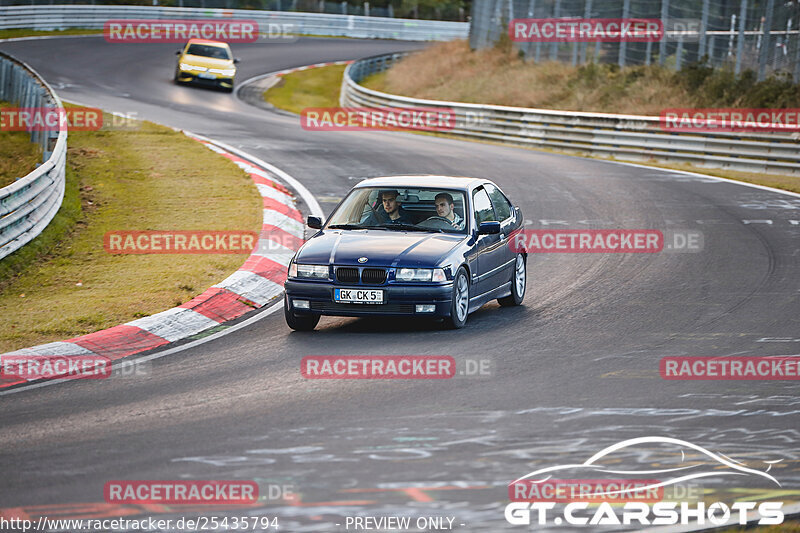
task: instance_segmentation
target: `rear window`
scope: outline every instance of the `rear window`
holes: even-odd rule
[[[191,44],[188,48],[186,53],[192,55],[200,56],[219,59],[231,59],[227,49],[222,47],[202,44]]]

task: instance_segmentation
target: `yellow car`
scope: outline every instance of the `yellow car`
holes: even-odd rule
[[[176,52],[179,56],[174,75],[174,82],[179,83],[195,82],[223,88],[229,92],[233,90],[236,68],[235,64],[240,60],[233,57],[230,46],[224,42],[200,39],[191,39],[184,48]]]

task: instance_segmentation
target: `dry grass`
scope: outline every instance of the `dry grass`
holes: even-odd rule
[[[564,110],[657,115],[665,107],[685,107],[689,97],[684,89],[671,83],[672,71],[653,67],[620,70],[589,66],[581,68],[554,62],[535,63],[522,61],[516,51],[506,51],[496,48],[472,52],[465,41],[453,41],[434,45],[405,59],[386,73],[372,77],[364,83],[367,87],[395,94],[428,99]]]
[[[167,309],[189,300],[240,267],[247,255],[109,255],[103,249],[103,236],[109,230],[260,230],[261,200],[249,177],[231,162],[181,134],[149,122],[134,131],[70,132],[68,160],[68,191],[75,191],[75,201],[80,203],[76,222],[55,240],[55,244],[23,264],[22,272],[0,281],[0,352],[85,334]],[[0,273],[15,255],[0,261]]]

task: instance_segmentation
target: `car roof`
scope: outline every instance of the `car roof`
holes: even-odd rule
[[[436,188],[446,188],[467,190],[489,180],[476,178],[434,175],[401,175],[399,176],[388,176],[372,178],[364,180],[357,184],[356,188],[368,187],[425,188],[433,187]]]
[[[205,44],[215,46],[228,48],[229,46],[226,42],[204,39],[194,38],[189,40],[187,44]]]

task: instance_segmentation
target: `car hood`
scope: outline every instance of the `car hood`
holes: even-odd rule
[[[408,267],[433,267],[456,246],[468,236],[461,234],[427,233],[378,230],[327,230],[314,237],[304,244],[297,255],[296,262],[301,263],[372,266],[387,267],[395,266]],[[360,257],[366,257],[367,261],[363,263],[357,262]]]
[[[233,61],[229,59],[223,59],[213,58],[188,54],[181,56],[180,62],[181,62],[195,66],[199,66],[209,68],[229,68],[234,66]]]

